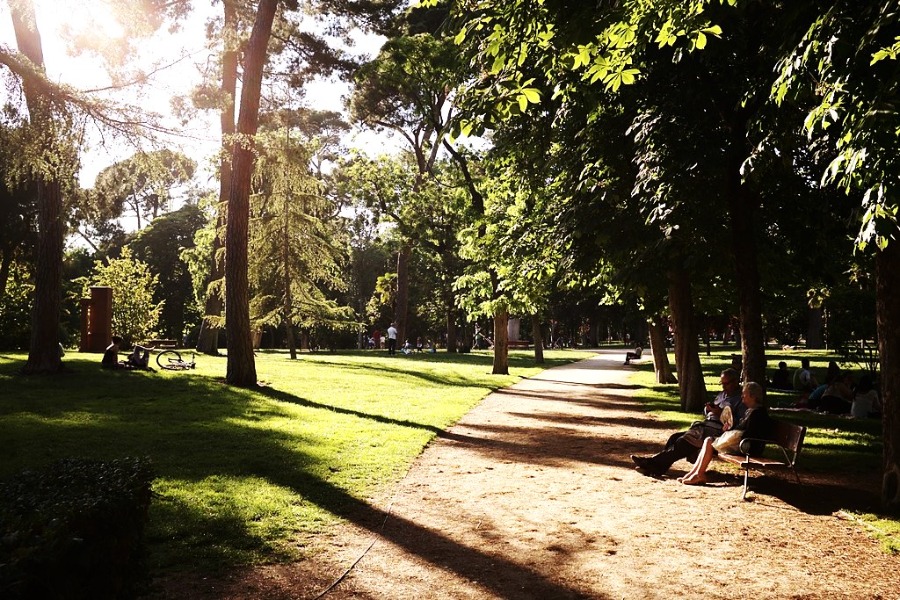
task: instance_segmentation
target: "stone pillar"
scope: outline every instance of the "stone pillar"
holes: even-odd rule
[[[90,352],[103,352],[110,342],[112,334],[111,320],[112,316],[112,288],[96,286],[91,288],[91,294],[88,324],[88,344]]]

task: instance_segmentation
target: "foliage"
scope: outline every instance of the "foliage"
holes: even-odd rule
[[[259,156],[256,164],[255,190],[251,210],[250,266],[253,284],[252,315],[259,324],[312,327],[319,325],[356,328],[351,309],[339,306],[325,292],[345,287],[340,268],[346,260],[347,240],[343,232],[343,222],[322,192],[321,184],[310,171],[310,151],[304,141],[290,138],[290,130],[278,130],[258,137]]]
[[[859,3],[846,0],[834,0],[815,7],[801,38],[779,64],[780,75],[771,91],[778,102],[798,101],[809,110],[804,123],[812,144],[819,145],[830,161],[822,177],[823,182],[835,184],[847,193],[860,195],[862,212],[861,225],[857,238],[860,248],[872,243],[882,248],[896,235],[898,202],[894,183],[900,170],[897,160],[897,137],[900,130],[900,112],[896,108],[900,62],[897,55],[898,39],[897,19],[900,6],[895,0]]]
[[[42,471],[26,471],[0,483],[0,578],[0,589],[8,599],[47,597],[76,599],[130,597],[139,593],[148,581],[144,557],[143,534],[151,501],[151,468],[148,459],[122,459],[103,462],[63,458]]]
[[[101,171],[98,175],[91,196],[94,212],[91,216],[94,222],[118,219],[128,212],[136,216],[136,229],[141,230],[143,224],[170,210],[173,188],[187,184],[192,179],[196,166],[195,161],[180,153],[165,149],[151,152],[140,152]]]
[[[5,291],[0,297],[0,348],[21,350],[28,347],[31,329],[31,307],[34,290],[34,286],[24,265],[17,262],[11,265],[9,278],[7,282]]]
[[[109,259],[105,264],[97,260],[92,274],[83,280],[83,297],[89,297],[90,286],[104,286],[111,287],[113,291],[112,331],[123,338],[127,343],[139,342],[153,336],[164,304],[153,300],[158,284],[159,276],[151,272],[147,264],[133,258],[131,250],[127,247],[122,250],[121,258]]]
[[[158,327],[162,337],[181,340],[187,331],[199,324],[200,317],[192,294],[191,275],[182,257],[183,253],[193,247],[195,234],[205,225],[206,217],[197,205],[188,204],[179,209],[156,218],[145,228],[137,233],[129,245],[134,258],[146,264],[151,272],[162,276],[154,294],[154,301],[162,305]]]

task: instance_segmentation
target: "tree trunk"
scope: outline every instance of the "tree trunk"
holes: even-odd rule
[[[656,382],[660,384],[668,384],[677,382],[672,370],[668,357],[666,346],[667,322],[664,316],[658,315],[648,321],[648,326],[650,345],[654,363]]]
[[[64,227],[63,223],[61,190],[57,173],[34,173],[38,213],[38,240],[35,267],[34,303],[32,309],[32,329],[28,358],[22,370],[22,374],[55,373],[63,369],[59,345],[59,331],[62,294],[62,271]],[[41,37],[36,24],[33,3],[29,0],[21,0],[9,3],[13,25],[19,51],[32,62],[36,69],[43,73],[44,65]],[[53,117],[46,98],[24,77],[23,87],[31,128],[38,135],[42,153],[54,156],[58,153],[52,121]]]
[[[761,289],[755,233],[755,214],[760,203],[759,196],[741,181],[740,167],[747,153],[743,150],[743,137],[729,152],[730,169],[727,174],[727,192],[733,256],[735,262],[737,295],[739,303],[740,331],[744,380],[764,384],[766,364],[762,312]],[[734,126],[732,130],[745,132],[747,128]]]
[[[539,315],[536,314],[532,316],[532,335],[534,346],[534,350],[535,362],[538,364],[544,364],[543,342],[541,325]]]
[[[820,349],[824,347],[823,334],[823,309],[821,306],[816,308],[809,308],[808,313],[808,324],[806,340],[806,349]]]
[[[237,14],[233,0],[223,0],[224,14],[223,37],[224,40],[222,81],[221,89],[225,98],[225,105],[220,113],[220,126],[222,141],[220,164],[220,188],[216,230],[213,242],[209,281],[214,282],[224,279],[224,266],[220,255],[224,245],[222,237],[226,218],[225,211],[231,188],[231,157],[233,149],[232,139],[235,132],[235,104],[238,58],[238,49],[230,45],[237,32]],[[218,349],[219,325],[213,322],[217,317],[221,317],[224,306],[221,289],[215,289],[207,292],[204,314],[196,349],[202,353],[215,356],[219,355]]]
[[[689,273],[681,266],[672,268],[669,272],[669,302],[674,324],[675,336],[675,357],[678,374],[679,391],[682,411],[699,413],[705,403],[706,390],[699,357],[699,345],[695,322]]]
[[[508,329],[509,314],[507,310],[500,310],[494,317],[494,344],[493,365],[492,374],[509,375],[508,362]]]
[[[285,221],[283,229],[282,252],[282,267],[284,271],[283,297],[284,323],[286,330],[286,339],[291,359],[296,361],[297,353],[293,329],[292,317],[293,311],[291,284],[292,282],[289,261],[289,246],[290,242],[289,229],[290,219],[287,205],[289,196],[285,195],[284,217]]]
[[[409,263],[412,252],[411,244],[405,242],[398,253],[397,268],[397,289],[394,320],[397,331],[398,341],[398,347],[400,347],[406,339],[407,318],[409,291]]]
[[[896,514],[900,511],[900,444],[900,243],[894,241],[884,250],[878,252],[876,258],[876,312],[880,361],[880,395],[882,400],[883,446],[883,461],[882,506],[886,511]]]
[[[254,25],[244,58],[240,113],[237,129],[242,141],[235,145],[232,156],[232,183],[229,196],[226,233],[226,318],[228,355],[227,360],[226,383],[243,387],[255,386],[257,382],[249,313],[248,253],[249,219],[249,200],[254,162],[253,141],[258,125],[261,84],[267,53],[267,46],[279,0],[260,0]]]
[[[451,303],[448,303],[446,318],[446,351],[449,353],[457,353],[457,335],[456,312]]]

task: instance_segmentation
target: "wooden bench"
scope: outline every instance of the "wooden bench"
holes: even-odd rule
[[[508,348],[521,348],[526,349],[530,347],[530,342],[526,340],[518,340],[514,341],[508,341]]]
[[[797,458],[802,448],[806,430],[805,426],[796,425],[781,421],[774,421],[773,440],[756,440],[752,438],[745,438],[741,440],[740,445],[741,454],[731,454],[719,453],[718,458],[731,463],[738,465],[744,469],[744,483],[742,497],[745,501],[748,492],[749,469],[786,468],[793,472],[798,484],[802,484],[795,468]],[[774,459],[764,456],[753,457],[749,455],[750,447],[752,441],[763,441],[769,446],[777,448]]]

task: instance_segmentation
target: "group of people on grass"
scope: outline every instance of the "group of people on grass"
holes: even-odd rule
[[[722,388],[714,400],[704,407],[704,420],[695,422],[688,430],[672,434],[661,451],[651,456],[631,455],[631,459],[642,473],[652,476],[660,476],[666,473],[676,461],[683,459],[693,463],[691,470],[677,480],[688,486],[706,483],[706,472],[711,461],[722,448],[715,445],[726,431],[740,431],[743,438],[752,438],[748,452],[754,457],[762,452],[765,444],[761,440],[771,439],[773,424],[765,405],[764,391],[760,383],[748,382],[741,386],[739,373],[730,367],[721,372],[720,381]]]
[[[135,344],[131,353],[128,354],[125,360],[120,361],[119,358],[120,347],[124,340],[119,336],[113,335],[110,342],[105,351],[101,363],[101,367],[109,369],[137,369],[150,370],[149,362],[151,347],[145,347]]]
[[[802,358],[800,367],[791,375],[785,361],[779,362],[779,368],[773,375],[770,385],[771,389],[796,391],[800,396],[796,406],[833,414],[844,414],[859,418],[879,418],[881,413],[881,404],[871,376],[863,375],[856,382],[851,372],[842,370],[835,361],[829,362],[823,384],[819,382],[812,371],[809,358]]]
[[[430,340],[426,342],[418,336],[414,345],[407,339],[399,349],[404,354],[409,354],[413,352],[425,352],[426,348],[430,352],[436,352],[436,345]],[[398,352],[398,331],[393,321],[386,331],[385,337],[387,350],[389,355],[394,355]],[[380,330],[375,329],[372,336],[367,341],[367,346],[371,349],[380,349],[382,337]]]

